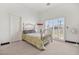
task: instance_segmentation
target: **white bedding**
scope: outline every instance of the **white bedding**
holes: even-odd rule
[[[39,33],[27,33],[29,34],[25,34],[27,35],[35,37],[41,37],[41,34]]]
[[[41,33],[36,33],[38,32],[34,33],[29,33],[25,35],[27,35],[35,37],[40,37],[41,39]],[[42,36],[43,37],[44,37],[50,34],[46,33],[43,33]]]

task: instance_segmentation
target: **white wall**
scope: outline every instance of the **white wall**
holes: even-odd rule
[[[37,15],[39,15],[41,20],[54,19],[55,18],[64,17],[65,19],[66,26],[70,27],[68,28],[69,29],[65,28],[66,31],[65,36],[65,40],[74,41],[75,41],[79,42],[79,4],[58,4],[58,5],[48,10],[44,11],[39,14]],[[77,33],[72,33],[72,28],[76,28],[77,29]]]
[[[4,10],[0,10],[0,43],[4,41],[5,42],[7,40],[9,40],[9,23],[8,16]]]
[[[22,18],[22,22],[29,23],[27,22],[31,23],[29,22],[34,23],[35,21],[34,20],[38,19],[36,18],[34,13],[27,8],[26,8],[19,4],[0,4],[0,43],[11,41],[10,36],[10,26],[9,28],[10,24],[9,21],[10,23],[9,15],[12,14],[16,15],[17,16],[21,16]]]
[[[31,10],[22,6],[23,5],[17,4],[0,4],[0,44],[2,42],[6,42],[10,40],[9,33],[10,29],[9,31],[9,23],[10,19],[9,18],[9,14],[13,14],[17,16],[21,16],[23,21],[23,23],[31,23],[36,24],[34,23],[39,19],[37,18],[38,16],[40,21],[41,18],[41,20],[45,20],[50,19],[61,17],[65,17],[66,25],[67,26],[69,26],[69,29],[67,30],[66,28],[66,35],[65,40],[76,41],[78,41],[79,42],[79,4],[60,4],[55,7],[52,8],[46,11],[44,11],[40,13],[37,15]],[[68,30],[72,28],[76,28],[78,31],[76,34],[72,33],[71,34],[71,30]]]

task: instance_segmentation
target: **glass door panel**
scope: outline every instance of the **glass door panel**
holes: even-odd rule
[[[48,28],[52,28],[52,35],[53,39],[64,40],[64,18],[62,17],[63,18],[59,18],[48,20],[45,22],[45,28],[47,29]]]

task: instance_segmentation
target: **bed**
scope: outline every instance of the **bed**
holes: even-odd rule
[[[23,25],[23,31],[22,40],[31,44],[41,50],[45,50],[45,48],[46,50],[45,45],[49,43],[50,39],[51,39],[52,42],[52,38],[51,31],[49,34],[48,31],[50,30],[46,29],[44,30],[40,29],[40,32],[36,32],[35,29],[35,25],[31,24],[27,24]],[[27,27],[29,28],[26,28]]]

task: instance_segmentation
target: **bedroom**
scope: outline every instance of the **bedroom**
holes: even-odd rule
[[[28,54],[34,55],[45,54],[43,55],[47,54],[49,55],[52,54],[50,55],[59,54],[57,55],[66,54],[79,54],[79,38],[78,40],[79,36],[79,27],[78,29],[79,23],[78,24],[79,15],[78,17],[79,13],[79,4],[77,3],[63,3],[65,4],[61,3],[0,3],[0,36],[1,34],[0,39],[0,52],[1,56],[3,54],[7,54],[5,55],[10,54],[23,54],[30,55]],[[25,32],[29,32],[29,31],[25,31],[23,30],[27,30],[31,29],[34,29],[35,31],[33,31],[30,32],[38,32],[39,34],[39,35],[36,34],[38,33],[30,34],[27,35],[32,35],[36,37],[32,37],[31,36],[31,41],[32,45],[36,46],[39,49],[37,49],[34,47],[28,44],[24,41],[22,41],[23,39],[27,40],[25,39],[26,35]],[[37,37],[36,36],[40,36],[39,38],[34,41],[33,40]],[[45,51],[40,51],[39,48],[43,49]],[[49,41],[49,42],[45,47],[44,45]],[[46,43],[43,42],[44,38],[46,41]],[[46,34],[47,35],[40,34],[42,33]],[[45,32],[40,32],[42,31],[47,31]],[[62,31],[62,36],[60,32]],[[68,43],[68,42],[72,42],[73,43]],[[30,39],[28,38],[29,39],[28,41],[28,43]],[[59,39],[62,38],[64,39]],[[63,51],[61,50],[64,49]],[[49,30],[47,29],[51,29]],[[50,40],[49,38],[50,36]],[[56,21],[53,21],[54,20]],[[60,21],[61,20],[63,21]],[[50,23],[51,22],[53,23]],[[64,23],[61,23],[62,22]],[[52,29],[52,32],[51,30]],[[48,33],[49,32],[51,33]]]

